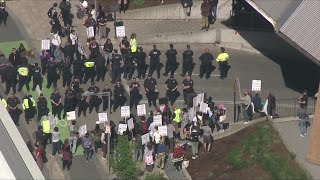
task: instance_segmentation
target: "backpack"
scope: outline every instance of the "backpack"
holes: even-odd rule
[[[91,139],[89,138],[84,138],[84,143],[83,144],[85,145],[83,145],[85,149],[90,149],[92,145]]]
[[[146,122],[141,122],[141,129],[142,135],[149,133],[148,132],[148,126]]]
[[[55,10],[54,10],[52,6],[48,11],[47,13],[48,17],[48,18],[52,18],[52,16]]]

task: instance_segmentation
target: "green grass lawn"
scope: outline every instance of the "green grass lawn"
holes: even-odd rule
[[[0,51],[2,51],[5,55],[7,58],[11,52],[12,48],[18,48],[21,42],[22,43],[28,51],[29,47],[25,41],[13,41],[11,42],[6,42],[0,43]],[[61,126],[58,122],[56,126],[60,129],[59,130],[61,137],[61,141],[64,142],[64,139],[69,137],[70,135],[69,127],[69,123],[66,119],[62,119],[65,121],[64,123],[60,123],[63,125],[67,122],[67,126]],[[49,103],[50,101],[50,96],[53,91],[53,89],[51,88],[49,89],[45,88],[45,87],[47,83],[47,80],[44,76],[43,83],[43,87],[42,91],[43,95],[47,98],[49,111],[51,112],[51,104]],[[39,96],[38,92],[36,91],[30,91],[29,93],[33,96],[35,100],[37,100]],[[81,155],[83,154],[83,150],[81,146],[79,146],[75,155]],[[23,90],[24,95],[27,91],[25,87],[24,86]],[[30,83],[30,87],[32,87],[32,80]]]
[[[295,157],[292,153],[288,152],[278,151],[276,144],[281,143],[280,139],[270,123],[268,122],[264,122],[259,124],[255,132],[242,141],[240,146],[230,152],[227,159],[229,164],[236,169],[248,168],[258,164],[270,175],[272,179],[276,180],[281,179],[291,179],[301,180],[310,179],[306,174],[295,162]]]

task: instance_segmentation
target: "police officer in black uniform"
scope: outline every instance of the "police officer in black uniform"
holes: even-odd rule
[[[95,59],[91,57],[90,56],[88,60],[87,58],[84,62],[84,69],[85,75],[83,83],[86,84],[86,82],[90,79],[91,82],[93,82],[96,74],[95,68],[96,62],[95,64]]]
[[[169,79],[165,82],[166,90],[167,90],[166,95],[169,99],[171,106],[173,106],[173,105],[178,97],[179,97],[180,94],[177,89],[178,87],[178,83],[172,74]]]
[[[5,94],[9,94],[11,87],[13,91],[13,93],[16,93],[17,76],[17,74],[16,68],[14,68],[10,62],[9,64],[8,62],[5,72],[6,86],[6,90]]]
[[[142,47],[139,47],[138,49],[136,61],[136,66],[138,74],[138,78],[140,79],[142,79],[140,78],[145,79],[145,76],[148,66],[146,63],[146,53],[144,52]]]
[[[71,64],[74,60],[74,52],[75,54],[74,50],[75,51],[74,47],[71,43],[67,41],[65,44],[66,45],[62,48],[61,49],[64,55],[64,57],[70,57]]]
[[[100,103],[101,105],[102,100],[96,95],[91,95],[89,98],[89,113],[91,114],[92,111],[94,107],[95,109],[95,110],[98,114]],[[88,89],[89,92],[94,93],[95,93],[95,94],[100,92],[99,86],[98,88],[95,84],[95,82],[91,82],[91,86]]]
[[[33,90],[34,92],[38,84],[40,90],[42,90],[42,85],[43,79],[41,73],[41,69],[38,65],[38,63],[35,63],[35,64],[32,70],[33,84],[32,92]]]
[[[22,111],[18,108],[19,103],[20,105],[20,100],[15,96],[16,95],[12,93],[8,99],[7,100],[8,107],[8,111],[11,117],[15,124],[15,125],[19,126],[20,125],[19,122],[19,117]]]
[[[47,106],[47,100],[43,95],[43,93],[40,93],[40,95],[38,99],[37,100],[37,111],[38,109],[37,121],[40,122],[40,121],[43,116],[47,116],[49,112],[49,110]]]
[[[177,56],[176,58],[177,53],[176,48],[175,50],[173,44],[171,44],[169,45],[170,49],[165,53],[167,58],[165,69],[165,73],[162,75],[167,76],[170,71],[170,75],[174,75],[174,73],[178,67],[177,60]]]
[[[148,98],[148,103],[149,107],[151,107],[151,103],[156,109],[157,106],[156,101],[158,97],[159,93],[156,89],[157,81],[150,75],[152,74],[148,74],[147,80],[146,78],[144,82],[144,87],[146,92],[147,100]]]
[[[108,92],[109,94],[109,96],[107,95],[102,95],[103,103],[103,110],[104,112],[107,111],[108,107],[109,109],[109,99],[110,97],[110,107],[112,104],[112,99],[111,101],[112,94],[112,90],[106,85],[104,89],[101,91],[104,93]],[[111,112],[111,109],[110,110]]]
[[[62,66],[62,73],[63,87],[67,86],[68,88],[71,84],[72,76],[71,67],[70,69],[70,64],[68,62],[64,62]]]
[[[79,79],[76,79],[76,78],[72,81],[71,86],[71,87],[75,92],[76,93],[81,93],[80,90],[80,83]]]
[[[134,73],[134,66],[135,56],[132,52],[128,52],[125,57],[124,64],[124,73],[123,78],[127,79],[128,77],[128,80],[131,80]]]
[[[182,85],[184,100],[184,104],[187,104],[187,99],[188,95],[194,93],[194,81],[192,80],[190,75],[187,75],[185,79],[182,81]]]
[[[76,106],[76,94],[74,90],[70,87],[68,86],[65,93],[64,104],[64,113],[63,117],[65,118],[66,117],[66,113],[72,111],[74,111]]]
[[[51,94],[50,99],[51,104],[52,108],[52,113],[56,118],[57,116],[60,121],[61,119],[61,113],[63,108],[61,95],[60,94],[58,90],[59,89],[55,89],[53,93]]]
[[[191,77],[193,69],[195,64],[193,62],[193,52],[194,51],[190,50],[190,45],[187,45],[187,50],[183,52],[183,59],[182,72],[181,76],[184,77],[186,74],[187,72]]]
[[[51,58],[49,64],[48,62],[47,75],[47,84],[46,88],[49,89],[53,83],[53,87],[56,88],[57,88],[57,82],[59,78],[59,74],[57,72],[57,63],[52,59]]]
[[[82,96],[78,104],[78,117],[80,117],[82,112],[83,112],[84,116],[85,117],[86,117],[86,113],[88,106],[89,108],[89,103],[87,102],[87,98],[86,96]]]
[[[213,55],[210,52],[209,54],[209,50],[210,49],[206,48],[203,54],[199,57],[201,65],[200,63],[200,72],[199,77],[202,78],[205,74],[205,78],[208,79],[210,77],[211,73],[212,72],[214,68],[213,67],[212,62],[214,59]]]
[[[152,77],[154,71],[157,71],[157,77],[159,80],[160,76],[160,72],[161,68],[160,63],[161,52],[158,50],[156,45],[153,45],[153,50],[151,50],[149,54],[150,62],[149,73]]]
[[[96,71],[97,75],[96,78],[96,82],[100,81],[100,78],[103,82],[104,81],[106,72],[107,71],[106,64],[107,66],[106,61],[104,55],[103,57],[101,53],[98,53],[96,59],[95,57],[96,65]]]
[[[84,70],[83,61],[81,59],[77,59],[73,61],[73,74],[74,78],[79,80],[79,81],[81,85],[83,80]]]
[[[130,89],[130,109],[132,109],[132,107],[136,107],[137,109],[137,104],[138,106],[141,99],[142,99],[142,95],[140,93],[140,85],[136,80],[136,78],[133,78],[133,82],[131,83],[129,87]]]
[[[111,81],[113,85],[116,81],[120,81],[121,77],[121,65],[123,62],[121,55],[119,54],[117,49],[114,49],[114,53],[111,61],[112,77],[112,81]]]
[[[126,100],[125,94],[125,90],[123,86],[123,85],[120,84],[120,81],[118,81],[116,85],[114,87],[114,92],[113,90],[114,98],[114,102],[113,111],[115,112],[119,106],[123,106],[126,102],[127,98]]]

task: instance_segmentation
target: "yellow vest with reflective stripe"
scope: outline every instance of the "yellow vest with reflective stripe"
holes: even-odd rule
[[[3,104],[5,107],[6,109],[7,107],[7,103],[5,99],[3,97],[1,100]]]
[[[137,50],[137,43],[136,39],[132,39],[130,40],[131,52],[136,52]]]
[[[174,112],[175,114],[175,118],[173,120],[174,122],[179,123],[181,122],[180,113],[181,115],[181,110],[180,109],[176,109]]]
[[[221,53],[217,56],[216,61],[219,62],[223,62],[228,60],[229,58],[229,57],[228,53],[224,52],[225,53]]]
[[[85,67],[89,68],[94,66],[95,64],[95,62],[89,61],[88,61],[84,63]]]
[[[42,121],[43,131],[43,132],[47,134],[50,133],[50,124],[49,120],[45,119]]]
[[[29,109],[29,104],[28,97],[27,99],[23,99],[23,101],[22,106],[24,110],[27,109]]]
[[[21,67],[17,69],[19,70],[18,71],[19,75],[24,76],[28,76],[29,72],[29,69],[26,67]]]

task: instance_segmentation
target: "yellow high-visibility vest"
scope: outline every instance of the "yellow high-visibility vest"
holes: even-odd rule
[[[5,107],[6,109],[7,107],[7,103],[5,99],[3,98],[2,97],[1,101]]]
[[[43,132],[47,134],[50,133],[50,123],[48,119],[44,119],[42,122]]]
[[[88,61],[84,63],[85,67],[90,68],[94,66],[95,64],[95,62],[89,61]]]
[[[229,57],[228,53],[224,52],[222,53],[221,53],[217,56],[216,61],[219,62],[223,62],[228,60],[229,58]]]
[[[28,98],[24,99],[23,100],[22,106],[24,110],[27,109],[29,109],[29,102]],[[32,101],[32,106],[36,107],[35,106],[35,101],[32,96],[31,98],[30,96],[31,103]]]
[[[181,110],[179,109],[177,109],[174,111],[175,115],[175,119],[174,117],[173,122],[180,123],[181,122],[180,113],[181,115]]]
[[[29,69],[26,67],[19,67],[18,70],[19,75],[24,76],[28,76],[29,72]]]
[[[137,43],[136,39],[132,39],[130,40],[131,52],[136,52],[137,50]]]

